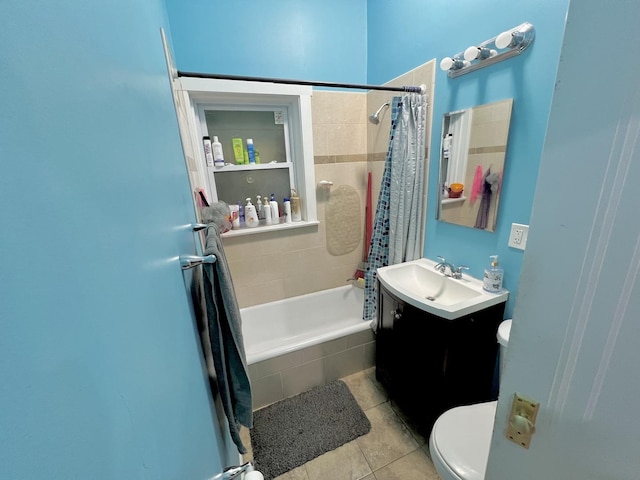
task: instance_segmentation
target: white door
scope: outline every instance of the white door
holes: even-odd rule
[[[640,283],[637,276],[640,269],[640,154],[640,62],[630,57],[629,47],[640,42],[637,20],[640,16],[640,2],[571,1],[556,86],[531,219],[531,228],[524,259],[509,348],[486,478],[491,480],[524,479],[637,480],[640,476],[640,418],[636,404],[640,394]],[[523,393],[541,403],[535,433],[528,451],[504,438],[513,392]]]
[[[189,226],[195,218],[160,36],[166,15],[162,0],[72,0],[64,2],[2,1],[0,14],[0,342],[0,477],[8,479],[208,479],[220,472],[233,451],[211,398],[188,292],[177,256],[195,253],[194,238]]]

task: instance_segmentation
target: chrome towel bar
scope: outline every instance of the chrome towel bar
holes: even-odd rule
[[[201,256],[189,255],[180,255],[179,257],[181,266],[183,270],[189,269],[205,263],[211,264],[216,262],[216,256],[214,255]]]

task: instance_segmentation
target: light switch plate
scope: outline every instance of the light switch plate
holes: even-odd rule
[[[512,223],[511,228],[508,245],[510,247],[525,250],[527,241],[528,235],[529,226],[524,224]]]

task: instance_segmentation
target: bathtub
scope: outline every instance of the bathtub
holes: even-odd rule
[[[245,352],[252,386],[254,409],[342,377],[373,366],[375,355],[375,339],[370,323],[362,320],[364,290],[351,285],[340,287],[240,309]]]

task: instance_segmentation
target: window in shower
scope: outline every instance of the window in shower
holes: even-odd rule
[[[249,82],[182,78],[181,82],[191,106],[190,119],[192,141],[199,156],[196,160],[200,178],[192,178],[192,187],[197,182],[206,192],[211,201],[223,201],[229,204],[240,203],[244,206],[248,197],[255,206],[257,196],[269,196],[273,193],[282,209],[283,199],[291,195],[294,188],[302,200],[302,213],[303,221],[286,224],[262,225],[256,228],[242,228],[224,234],[234,236],[287,228],[294,228],[317,224],[311,118],[311,88],[304,86],[278,85]],[[202,140],[206,135],[212,140],[217,137],[222,146],[225,165],[220,168],[206,162]],[[234,140],[242,144],[242,152],[247,152],[247,139],[252,139],[257,163],[246,163],[246,158],[234,150]]]

